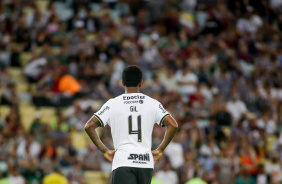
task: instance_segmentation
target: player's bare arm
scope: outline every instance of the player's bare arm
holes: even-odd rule
[[[101,126],[100,122],[99,121],[96,117],[97,116],[93,116],[91,117],[93,118],[89,119],[84,128],[86,132],[92,141],[97,147],[104,155],[105,158],[111,162],[113,161],[113,158],[116,151],[109,150],[103,143],[100,138],[96,130],[96,128]]]
[[[175,134],[178,128],[178,125],[176,121],[169,115],[168,117],[167,115],[163,121],[163,123],[167,128],[164,138],[162,142],[156,150],[152,151],[153,156],[154,158],[154,162],[155,162],[161,157],[163,152],[168,145],[171,141]]]

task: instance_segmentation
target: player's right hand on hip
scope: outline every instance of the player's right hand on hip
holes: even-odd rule
[[[113,162],[113,160],[115,153],[117,150],[109,150],[105,152],[104,155],[104,156],[108,161]]]
[[[154,163],[156,163],[157,159],[158,161],[159,159],[162,155],[163,153],[159,150],[153,150],[152,153],[154,159]]]

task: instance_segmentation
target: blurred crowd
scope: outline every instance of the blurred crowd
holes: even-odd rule
[[[58,175],[64,175],[71,184],[85,184],[84,170],[111,172],[111,165],[91,142],[86,148],[75,149],[69,135],[74,132],[83,132],[84,123],[109,99],[123,93],[124,89],[121,83],[121,75],[124,68],[129,65],[137,65],[142,68],[144,75],[144,84],[142,92],[160,101],[179,123],[179,131],[165,151],[163,158],[155,166],[153,183],[168,184],[281,184],[282,178],[282,0],[114,0],[65,0],[49,1],[45,9],[41,8],[35,0],[1,0],[0,5],[0,72],[1,104],[11,106],[10,113],[5,117],[0,117],[0,184],[39,184],[47,175],[56,171]],[[24,130],[18,106],[21,101],[27,99],[36,107],[49,106],[57,109],[56,119],[49,122],[42,122],[40,114],[36,114],[29,130]],[[7,73],[11,67],[21,67],[25,82],[29,85],[27,96],[19,95],[15,83]],[[153,134],[152,150],[156,148],[162,141],[165,129],[156,125]],[[109,148],[113,149],[110,131],[110,126],[100,130],[101,139]],[[31,57],[26,64],[20,61],[22,53],[30,53]]]

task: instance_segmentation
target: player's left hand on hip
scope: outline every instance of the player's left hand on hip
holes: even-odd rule
[[[157,159],[158,161],[161,156],[162,156],[162,152],[159,150],[153,150],[152,153],[154,159],[154,163],[156,163]]]
[[[104,155],[104,156],[108,161],[113,162],[113,160],[115,153],[117,150],[109,150],[105,152]]]

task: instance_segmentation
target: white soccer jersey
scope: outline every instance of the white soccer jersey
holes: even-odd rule
[[[115,149],[117,149],[113,161],[112,170],[123,166],[127,167],[148,168],[154,168],[154,161],[151,153],[152,133],[155,122],[163,127],[162,121],[169,114],[157,100],[153,99],[148,96],[141,93],[128,93],[119,96],[106,102],[99,111],[93,114],[99,119],[102,127],[108,124],[111,128],[111,132]]]

